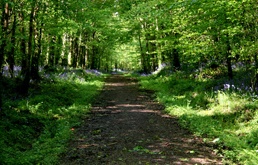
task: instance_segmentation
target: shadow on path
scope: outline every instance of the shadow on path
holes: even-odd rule
[[[124,77],[120,75],[114,75],[107,79],[103,90],[93,107],[89,118],[85,119],[84,123],[80,128],[76,129],[75,137],[71,142],[68,152],[63,156],[61,164],[67,164],[76,165],[83,164],[87,165],[110,164],[126,165],[131,164],[158,164],[162,165],[169,164],[222,164],[220,160],[212,151],[212,149],[205,145],[200,138],[197,138],[188,131],[180,127],[176,118],[170,117],[161,113],[163,106],[155,102],[151,97],[153,92],[140,90],[136,80]]]

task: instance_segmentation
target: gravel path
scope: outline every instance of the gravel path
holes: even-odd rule
[[[213,153],[212,148],[203,143],[202,139],[198,138],[186,130],[180,127],[176,118],[162,114],[163,106],[154,101],[153,97],[153,92],[139,89],[139,85],[135,79],[128,78],[121,75],[113,75],[107,79],[104,89],[93,106],[90,116],[84,122],[81,127],[76,129],[74,138],[70,143],[68,152],[63,155],[61,164],[78,165],[129,165],[135,165],[139,164],[150,165],[183,164],[187,165],[202,164],[222,164],[219,157]]]

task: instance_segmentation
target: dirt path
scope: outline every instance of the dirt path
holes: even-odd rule
[[[116,165],[128,165],[145,164],[143,165],[158,164],[162,165],[169,164],[221,164],[218,157],[212,153],[212,149],[208,147],[198,138],[194,136],[188,131],[180,127],[176,118],[167,116],[160,113],[163,107],[155,102],[151,99],[152,92],[140,90],[138,85],[135,80],[118,75],[114,75],[107,79],[104,89],[98,100],[92,109],[91,115],[80,128],[76,129],[75,137],[70,145],[69,151],[63,156],[61,164],[78,165],[82,164],[89,165],[109,164]]]

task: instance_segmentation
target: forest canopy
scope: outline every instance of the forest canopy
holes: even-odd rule
[[[240,123],[239,127],[250,124],[248,130],[242,134],[238,132],[233,134],[235,139],[240,139],[247,147],[243,149],[235,149],[242,151],[239,159],[247,160],[255,154],[257,159],[257,127],[253,129],[257,124],[257,108],[258,70],[258,0],[252,0],[0,0],[0,113],[3,123],[10,127],[19,125],[16,130],[3,137],[0,141],[0,145],[6,145],[7,138],[17,134],[21,135],[30,134],[34,138],[33,132],[42,131],[46,127],[48,136],[55,140],[50,142],[54,144],[62,138],[63,134],[54,139],[54,133],[50,131],[57,121],[59,130],[64,130],[72,125],[64,126],[64,118],[73,118],[70,116],[79,116],[89,110],[89,104],[102,86],[101,78],[87,73],[89,72],[99,76],[103,73],[109,73],[114,70],[131,71],[144,75],[148,75],[164,69],[155,76],[143,78],[143,86],[161,91],[162,95],[157,97],[165,104],[173,104],[171,113],[187,113],[182,118],[190,123],[197,120],[192,119],[196,112],[202,115],[196,115],[200,123],[213,127],[220,120],[221,131],[231,121]],[[231,120],[224,119],[225,115],[220,115],[216,110],[226,107],[233,111]],[[11,146],[6,148],[7,157],[0,155],[0,160],[9,161],[9,154],[13,151]],[[223,132],[224,137],[232,147],[238,142],[231,143],[232,136]],[[27,139],[26,147],[14,144],[18,149],[31,148],[30,140]],[[240,92],[236,94],[219,92],[223,88]],[[198,116],[205,116],[210,109],[210,113],[218,113],[203,119]],[[29,122],[36,123],[40,128],[30,128]],[[234,99],[241,100],[236,104],[226,105]],[[186,111],[180,111],[179,107],[186,104]],[[29,154],[30,159],[41,160],[41,157],[33,157]],[[199,129],[199,124],[194,123],[190,126]],[[33,100],[35,105],[29,105],[29,99]],[[24,136],[20,136],[20,141],[24,143]],[[66,139],[70,134],[66,129]],[[228,127],[226,127],[225,131],[232,132]],[[211,131],[201,130],[203,134]],[[248,149],[252,150],[249,154],[245,153]],[[201,108],[199,113],[195,108]],[[24,134],[21,130],[29,131]],[[36,147],[41,143],[35,142]],[[69,93],[75,97],[70,98]],[[195,107],[189,111],[190,106]],[[237,82],[239,86],[233,86]],[[35,94],[42,92],[40,96]],[[16,153],[22,154],[20,150]]]
[[[167,1],[147,0],[143,1],[135,0],[118,1],[102,0],[95,1],[87,0],[76,1],[30,0],[3,0],[1,4],[1,31],[0,47],[1,51],[0,66],[8,66],[10,76],[14,77],[14,66],[21,66],[21,74],[24,78],[24,83],[30,79],[39,79],[39,67],[53,67],[57,65],[105,70],[111,70],[118,67],[122,69],[137,69],[147,73],[153,72],[163,63],[171,63],[176,70],[182,67],[195,67],[203,63],[210,63],[215,62],[226,67],[230,78],[233,78],[232,63],[254,63],[253,69],[257,69],[257,2],[253,0],[225,0],[221,1],[191,0]],[[130,63],[124,63],[125,59],[129,59]]]
[[[250,69],[250,75],[252,79],[252,85],[256,86],[258,76],[257,71],[258,67],[257,20],[257,0],[225,0],[221,1],[191,0],[167,1],[147,0],[143,1],[135,0],[120,1],[116,0],[100,0],[96,1],[86,0],[76,1],[70,0],[64,1],[40,0],[2,0],[1,4],[0,43],[0,64],[1,72],[0,77],[5,76],[15,77],[19,76],[22,80],[20,93],[27,94],[30,80],[40,81],[39,71],[43,68],[49,71],[57,66],[110,71],[114,69],[135,70],[145,73],[155,72],[162,65],[170,65],[173,70],[180,70],[184,69],[193,70],[197,69],[201,66],[222,67],[226,69],[229,79],[233,78],[233,69],[236,65]]]

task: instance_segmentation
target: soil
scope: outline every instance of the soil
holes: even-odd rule
[[[89,116],[80,127],[75,129],[74,137],[70,144],[67,152],[62,156],[60,164],[71,165],[98,165],[102,164],[109,165],[134,165],[139,164],[150,165],[183,164],[187,165],[200,164],[222,164],[221,158],[215,155],[211,146],[203,142],[201,138],[195,136],[186,129],[180,127],[177,118],[166,115],[162,112],[164,107],[156,102],[154,96],[154,92],[140,89],[137,80],[119,75],[113,75],[107,79],[104,88],[94,105]]]

